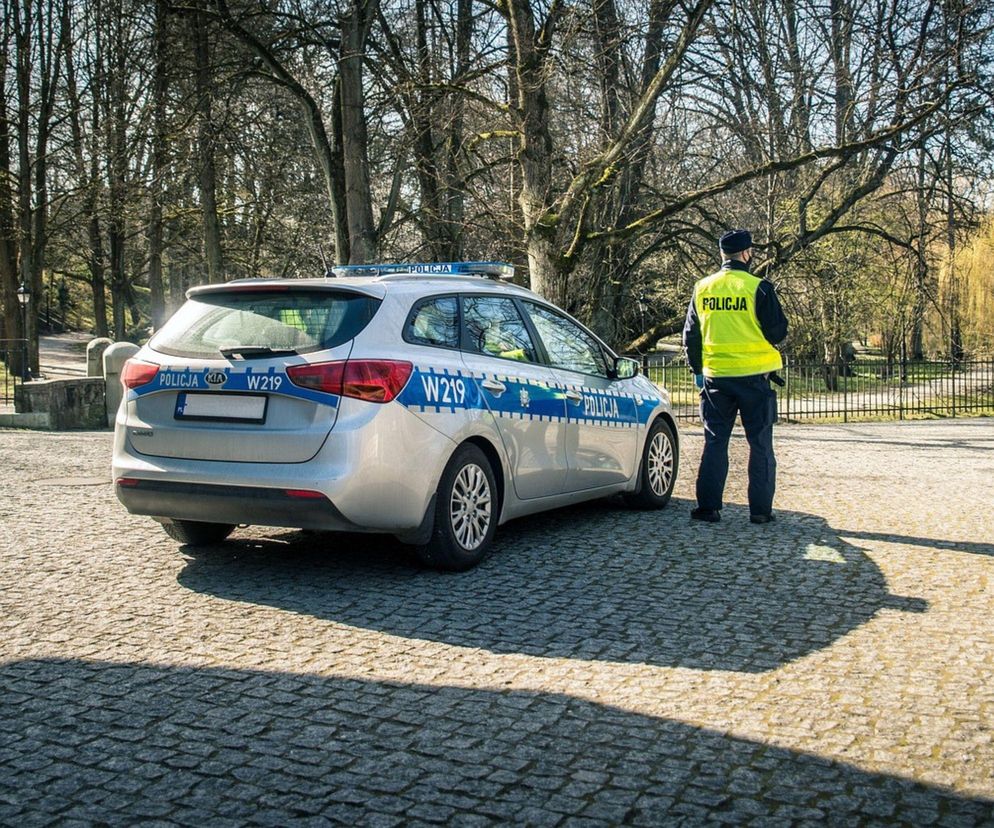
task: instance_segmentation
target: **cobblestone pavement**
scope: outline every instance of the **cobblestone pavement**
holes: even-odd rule
[[[779,521],[752,527],[744,507],[744,439],[734,439],[730,504],[717,525],[692,524],[688,517],[700,432],[684,429],[684,470],[671,508],[649,514],[604,501],[503,526],[496,553],[479,569],[459,576],[421,571],[394,541],[253,528],[194,558],[168,538],[152,520],[127,516],[109,486],[109,434],[0,433],[0,824],[91,823],[280,824],[668,824],[676,821],[973,824],[994,822],[994,617],[991,588],[994,577],[994,422],[976,421],[780,428]]]

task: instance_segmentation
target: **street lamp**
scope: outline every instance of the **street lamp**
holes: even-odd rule
[[[25,343],[22,359],[22,378],[25,382],[30,379],[29,357],[28,312],[31,299],[31,292],[23,281],[17,291],[17,297],[22,313],[23,332]]]

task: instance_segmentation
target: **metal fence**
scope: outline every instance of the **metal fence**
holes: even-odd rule
[[[0,339],[0,404],[8,405],[14,402],[15,386],[22,383],[28,372],[28,358],[27,341],[23,339]]]
[[[796,362],[785,358],[785,369],[780,373],[786,384],[777,390],[779,417],[785,421],[895,419],[994,414],[994,360],[930,361],[893,361],[862,359],[840,365]],[[643,370],[652,381],[665,387],[670,393],[675,414],[680,420],[699,419],[698,393],[688,366],[683,361],[666,363],[662,357],[643,357]]]

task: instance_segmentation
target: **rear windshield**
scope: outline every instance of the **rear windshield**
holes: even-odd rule
[[[380,300],[360,294],[343,291],[313,290],[285,290],[279,291],[225,292],[201,295],[187,301],[149,342],[150,347],[158,352],[185,357],[217,358],[226,350],[242,348],[270,349],[274,351],[303,353],[336,347],[354,338],[370,321],[380,304]]]

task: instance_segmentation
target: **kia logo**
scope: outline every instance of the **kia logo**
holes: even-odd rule
[[[227,375],[222,371],[213,371],[206,374],[205,379],[206,383],[211,386],[221,386],[227,381]]]

